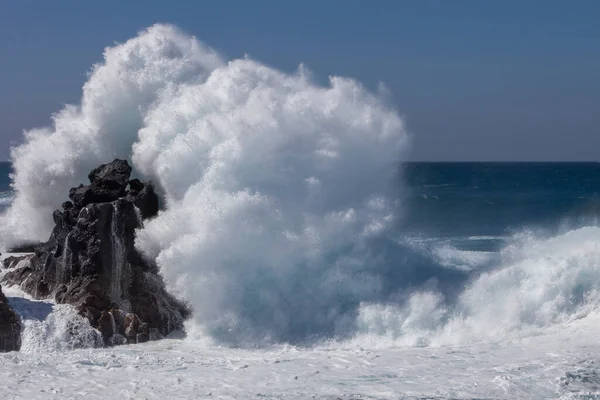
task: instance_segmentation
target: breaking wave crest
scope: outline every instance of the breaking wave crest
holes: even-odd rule
[[[88,320],[78,314],[76,309],[68,305],[54,305],[52,312],[45,319],[41,320],[24,316],[21,309],[17,309],[21,316],[23,323],[22,341],[21,352],[30,353],[71,350],[79,348],[86,348],[99,347],[103,345],[102,338],[100,332],[91,327]]]
[[[19,315],[22,325],[21,342],[21,352],[28,353],[53,352],[83,348],[98,347],[104,345],[99,331],[91,327],[87,319],[79,315],[76,309],[69,305],[58,305],[48,301],[34,300],[16,287],[3,288],[12,308]]]
[[[459,294],[450,301],[438,292],[429,290],[415,291],[403,305],[362,303],[358,318],[359,333],[355,341],[363,344],[368,343],[378,346],[435,346],[465,344],[480,341],[491,341],[542,333],[549,329],[584,317],[596,311],[600,303],[600,227],[584,227],[550,238],[541,238],[527,234],[515,235],[512,243],[503,250],[492,264],[483,265],[485,271],[475,275]]]

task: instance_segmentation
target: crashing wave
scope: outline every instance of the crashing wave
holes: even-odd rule
[[[191,337],[210,337],[221,343],[252,346],[278,342],[304,343],[329,338],[364,340],[376,336],[381,343],[431,345],[490,339],[564,322],[586,314],[597,302],[598,228],[581,229],[552,239],[537,239],[493,257],[460,254],[448,247],[431,254],[388,239],[388,232],[403,211],[391,178],[403,156],[408,136],[399,115],[380,97],[349,78],[331,77],[328,86],[316,85],[303,67],[289,75],[249,58],[226,60],[205,45],[170,25],[154,25],[127,42],[105,49],[103,62],[95,66],[85,84],[80,104],[67,106],[53,117],[53,126],[26,132],[24,144],[12,150],[15,199],[0,219],[0,242],[6,247],[21,241],[46,240],[52,227],[52,210],[64,200],[64,193],[84,179],[88,170],[113,158],[131,159],[136,174],[157,184],[166,208],[137,232],[137,246],[147,257],[156,260],[170,290],[193,306],[194,313],[186,328]]]
[[[380,237],[393,223],[395,211],[389,178],[393,175],[395,163],[400,160],[408,137],[398,114],[354,80],[332,76],[328,87],[314,84],[304,67],[289,75],[248,58],[226,61],[193,37],[187,36],[171,25],[155,25],[123,44],[105,49],[104,62],[95,66],[83,88],[81,105],[66,107],[53,117],[54,126],[27,132],[25,144],[13,149],[15,200],[0,220],[0,240],[5,246],[16,240],[45,240],[53,224],[49,216],[68,190],[84,179],[84,172],[114,157],[131,158],[136,173],[155,182],[165,199],[166,209],[138,233],[138,246],[149,257],[156,259],[170,288],[194,306],[194,317],[187,328],[231,343],[306,339],[311,336],[345,331],[361,298],[377,299],[386,279],[379,254],[369,254],[367,242]]]

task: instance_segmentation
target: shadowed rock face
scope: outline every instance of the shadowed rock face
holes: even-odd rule
[[[190,313],[186,306],[167,293],[156,264],[143,258],[134,247],[135,230],[142,226],[144,219],[154,217],[159,211],[159,200],[151,183],[144,183],[136,179],[130,181],[131,168],[127,161],[117,160],[101,166],[89,173],[90,185],[71,189],[69,196],[72,200],[63,203],[62,210],[56,210],[53,214],[55,227],[49,240],[35,247],[35,254],[11,261],[14,268],[5,275],[4,279],[7,283],[20,285],[23,290],[36,298],[54,297],[57,302],[74,305],[94,326],[100,329],[107,343],[116,332],[108,333],[105,327],[111,325],[106,323],[106,313],[110,311],[111,319],[115,310],[136,315],[132,319],[139,322],[130,324],[127,337],[133,342],[139,333],[143,336],[151,329],[163,336],[179,328]],[[146,331],[137,333],[138,326],[143,326]]]
[[[18,316],[14,312],[9,305],[7,299],[2,292],[0,287],[0,352],[17,351],[21,348],[21,324]]]
[[[126,161],[122,160],[116,160],[111,163],[102,165],[89,173],[88,177],[91,184],[87,186],[81,185],[79,187],[71,189],[69,195],[76,209],[80,209],[92,203],[100,203],[111,202],[125,196],[127,187],[132,169]]]

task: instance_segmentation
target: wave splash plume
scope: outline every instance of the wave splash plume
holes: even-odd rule
[[[397,182],[390,181],[408,143],[402,120],[378,95],[370,93],[354,80],[334,76],[327,87],[314,84],[304,67],[289,75],[248,58],[227,61],[208,47],[170,25],[155,25],[123,44],[105,49],[104,61],[94,67],[84,87],[80,105],[67,106],[53,117],[54,126],[25,132],[25,144],[12,149],[14,201],[0,219],[0,242],[5,246],[47,238],[53,225],[52,210],[61,204],[68,189],[83,181],[88,170],[115,158],[131,159],[137,176],[154,181],[163,197],[164,210],[137,233],[137,247],[148,257],[156,260],[170,290],[193,306],[193,316],[185,326],[189,336],[237,346],[258,346],[278,343],[311,344],[328,339],[348,340],[360,346],[430,346],[465,343],[533,333],[589,315],[599,302],[600,227],[581,228],[549,239],[517,236],[514,244],[497,253],[466,253],[448,246],[429,249],[391,240],[390,230],[398,224]]]
[[[301,341],[314,336],[346,335],[354,323],[357,304],[362,300],[379,299],[386,282],[385,262],[369,243],[381,236],[395,219],[389,179],[408,139],[401,118],[379,98],[351,79],[331,77],[329,87],[316,86],[303,68],[289,75],[248,58],[227,61],[203,44],[170,25],[155,25],[123,44],[105,49],[104,61],[94,67],[84,87],[80,105],[67,106],[53,117],[54,126],[25,132],[25,144],[12,149],[14,202],[0,220],[0,240],[5,247],[23,241],[46,240],[50,232],[52,210],[63,201],[63,194],[85,178],[85,171],[116,157],[131,159],[137,174],[156,183],[164,196],[165,210],[138,233],[137,245],[148,256],[156,259],[171,290],[194,306],[194,316],[187,326],[190,335],[209,336],[226,343],[250,345],[282,341]]]

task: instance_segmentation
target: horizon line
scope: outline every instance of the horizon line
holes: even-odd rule
[[[600,160],[534,160],[412,160],[408,161],[397,161],[397,163],[600,163]],[[9,164],[12,162],[7,160],[2,160],[0,164]]]

